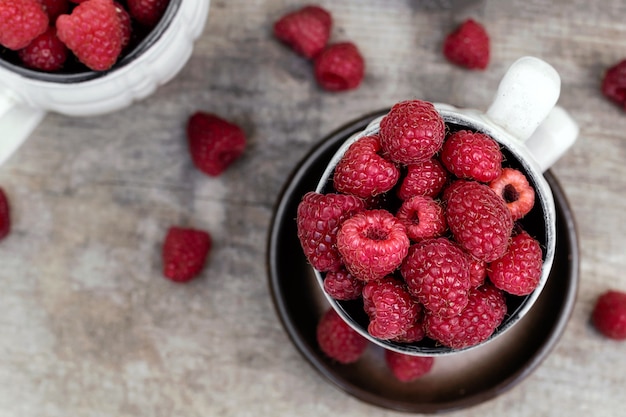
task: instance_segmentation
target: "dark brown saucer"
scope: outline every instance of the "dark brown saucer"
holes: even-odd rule
[[[381,111],[362,118],[343,127],[322,140],[301,162],[289,178],[278,200],[269,234],[267,260],[270,288],[276,310],[291,340],[304,357],[329,381],[347,393],[370,404],[393,410],[420,413],[437,413],[457,410],[478,404],[505,392],[525,379],[552,350],[563,332],[571,313],[576,298],[579,276],[579,253],[577,233],[573,215],[562,189],[550,171],[544,174],[553,192],[557,214],[557,242],[554,263],[546,285],[535,305],[521,321],[499,338],[488,344],[470,351],[437,358],[430,374],[412,383],[402,383],[395,379],[384,363],[382,348],[371,345],[357,364],[341,365],[327,358],[318,348],[315,336],[318,319],[330,306],[318,285],[312,269],[303,255],[297,236],[295,219],[297,207],[304,193],[315,190],[318,181],[328,162],[344,140],[367,126],[371,120],[387,112]]]

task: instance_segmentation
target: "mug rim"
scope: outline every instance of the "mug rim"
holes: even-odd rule
[[[3,68],[17,75],[39,82],[66,84],[80,83],[102,78],[129,65],[138,59],[158,41],[166,30],[170,27],[180,7],[183,0],[170,0],[168,5],[161,18],[155,27],[151,29],[147,36],[143,39],[127,54],[109,69],[104,71],[87,70],[75,73],[69,73],[47,72],[28,68],[14,64],[4,59],[0,58],[0,69]]]

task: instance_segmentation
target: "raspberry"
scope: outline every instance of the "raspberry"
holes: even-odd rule
[[[488,263],[500,258],[506,252],[513,227],[513,220],[504,200],[497,195],[486,185],[473,181],[460,180],[452,184],[448,192],[443,191],[447,198],[445,213],[448,225],[456,241],[468,252],[475,257]]]
[[[499,177],[503,168],[501,166],[503,157],[497,142],[490,137],[482,133],[465,130],[461,130],[450,135],[443,145],[441,152],[441,160],[444,166],[453,174],[460,178],[469,179],[473,179],[482,182],[488,182]]]
[[[423,326],[423,319],[424,317],[423,310],[420,304],[417,304],[418,308],[418,317],[412,325],[408,329],[405,333],[399,336],[392,339],[391,340],[395,342],[402,343],[412,343],[420,341],[425,337],[425,332]]]
[[[122,33],[122,37],[121,44],[123,50],[130,42],[132,31],[132,22],[130,14],[126,10],[125,8],[116,1],[114,1],[119,20]]]
[[[424,323],[426,334],[443,345],[455,349],[460,349],[476,345],[488,339],[500,324],[505,316],[507,308],[504,296],[501,291],[489,284],[486,284],[477,288],[469,290],[469,300],[467,306],[459,315],[446,318],[440,317],[434,314],[427,314]]]
[[[209,251],[211,247],[211,237],[206,231],[189,228],[185,228],[173,226],[168,230],[162,250],[163,272],[164,276],[175,282],[186,282],[197,276],[204,266]]]
[[[606,71],[602,80],[601,89],[602,93],[609,99],[619,105],[626,110],[626,58],[610,67]]]
[[[347,150],[335,168],[333,179],[334,188],[339,192],[351,194],[364,198],[375,196],[386,192],[392,189],[399,179],[400,173],[396,165],[379,155],[381,149],[378,136],[374,135],[361,138],[352,144]]]
[[[298,236],[305,255],[310,264],[320,272],[339,270],[342,264],[341,258],[337,249],[337,233],[341,224],[347,219],[365,208],[363,201],[354,196],[339,194],[321,194],[309,191],[302,199],[297,210],[297,224]]]
[[[345,364],[354,363],[361,357],[368,345],[368,341],[348,325],[338,314],[334,309],[330,309],[321,317],[316,329],[316,336],[319,347],[326,355],[340,363]]]
[[[391,273],[398,268],[407,254],[410,243],[403,225],[392,214],[385,210],[379,209],[377,210],[369,210],[356,214],[342,224],[337,234],[337,248],[342,257],[346,267],[351,274],[360,279],[366,281],[379,279]]]
[[[140,24],[150,28],[156,26],[164,13],[169,3],[169,0],[128,0],[127,3],[129,14]]]
[[[51,25],[45,32],[37,37],[24,48],[18,51],[19,56],[25,67],[45,71],[56,71],[63,67],[68,55],[68,50],[64,43],[57,37],[55,28]]]
[[[396,215],[396,216],[405,227],[408,236],[412,241],[417,241],[429,238],[437,237],[443,234],[447,228],[443,209],[439,203],[430,197],[417,195],[403,202]]]
[[[532,209],[535,199],[535,193],[533,188],[529,183],[526,177],[522,172],[512,168],[504,168],[500,176],[492,181],[489,186],[493,191],[504,199],[514,221],[522,218]]]
[[[57,35],[83,64],[93,70],[102,71],[111,68],[118,58],[122,49],[123,33],[116,7],[112,0],[88,0],[75,7],[70,15],[61,15],[56,19]]]
[[[321,7],[309,5],[285,15],[275,22],[273,29],[275,37],[288,45],[296,52],[309,59],[314,57],[325,48],[331,33],[332,21],[332,17],[330,13]]]
[[[69,0],[39,0],[44,10],[48,16],[50,25],[54,25],[57,17],[62,14],[66,14],[70,8],[70,4]]]
[[[524,231],[522,231],[512,238],[506,253],[500,258],[490,263],[488,273],[491,282],[498,288],[511,294],[523,296],[531,293],[537,286],[541,277],[543,261],[541,248],[538,241],[533,238]]]
[[[487,265],[483,260],[479,260],[468,254],[467,255],[469,264],[470,282],[470,287],[473,288],[477,287],[483,284],[487,275]]]
[[[597,330],[606,337],[616,340],[626,340],[626,292],[615,290],[609,290],[598,297],[592,313],[592,321]]]
[[[410,295],[401,281],[397,280],[391,276],[386,277],[375,281],[368,282],[363,289],[364,308],[370,319],[368,327],[368,332],[374,337],[382,339],[392,339],[403,336],[413,328],[419,316],[420,308],[418,304]]]
[[[37,0],[2,0],[0,3],[0,45],[12,50],[18,50],[25,47],[34,39],[47,30],[49,21],[48,16],[44,10],[42,4]]]
[[[9,201],[3,189],[0,187],[0,240],[4,239],[10,232],[11,227],[10,210]]]
[[[468,302],[468,291],[470,287],[469,264],[466,255],[453,243],[445,238],[437,238],[423,241],[410,247],[409,253],[402,265],[400,271],[406,282],[409,291],[431,314],[443,317],[449,317],[457,315],[465,308]]]
[[[319,85],[326,90],[331,91],[343,91],[355,89],[360,85],[364,77],[365,65],[364,60],[356,45],[350,42],[343,42],[327,46],[324,50],[317,55],[314,60],[314,71],[315,77]]]
[[[489,35],[481,24],[472,19],[468,19],[462,23],[459,27],[447,36],[444,42],[443,49],[444,56],[451,62],[457,65],[471,69],[478,69],[483,70],[488,66],[490,55]]]
[[[390,111],[380,122],[380,141],[383,149],[392,161],[407,165],[422,162],[432,158],[442,145],[445,135],[445,128],[444,120],[436,110],[432,103],[418,100],[410,100],[395,104]]]
[[[385,360],[387,365],[396,378],[400,381],[405,382],[411,382],[429,373],[434,365],[434,358],[432,357],[416,356],[408,355],[389,350],[385,350]]]
[[[448,179],[448,173],[438,160],[434,159],[429,159],[422,162],[408,165],[406,173],[398,189],[397,194],[400,199],[406,200],[415,195],[421,195],[430,197],[434,197],[441,191]]]
[[[361,296],[364,285],[364,282],[353,277],[345,268],[341,268],[340,270],[327,272],[323,282],[325,292],[333,298],[337,300],[350,300],[357,299]]]
[[[211,176],[219,176],[236,160],[241,156],[246,147],[246,135],[240,127],[214,114],[198,111],[193,114],[188,120],[186,131],[189,149],[193,163],[202,172]]]

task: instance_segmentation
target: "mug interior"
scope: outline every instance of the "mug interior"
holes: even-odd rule
[[[170,0],[168,5],[163,15],[155,27],[149,29],[134,24],[130,43],[122,53],[121,58],[107,71],[92,71],[73,57],[68,57],[68,61],[62,70],[55,72],[48,72],[27,68],[21,65],[18,53],[0,46],[0,66],[12,72],[33,80],[66,84],[83,82],[95,79],[129,65],[155,44],[171,24],[183,0]]]
[[[343,301],[334,299],[324,292],[330,304],[348,324],[368,340],[387,349],[406,354],[417,356],[444,356],[479,347],[499,336],[520,320],[530,309],[540,294],[550,273],[555,250],[555,217],[554,201],[550,189],[540,171],[533,166],[532,157],[524,153],[524,147],[504,132],[492,129],[489,123],[484,123],[474,117],[467,117],[458,112],[439,109],[449,133],[467,129],[487,134],[499,143],[503,154],[503,166],[519,170],[525,174],[536,195],[534,205],[531,211],[516,223],[538,241],[542,250],[543,260],[542,276],[539,285],[531,294],[524,296],[517,296],[506,293],[507,315],[489,339],[479,344],[461,349],[454,349],[441,345],[426,337],[421,341],[413,343],[401,343],[375,338],[368,333],[369,318],[364,310],[362,299]],[[336,153],[321,178],[316,191],[322,193],[331,193],[336,192],[333,186],[333,176],[334,168],[351,143],[364,136],[377,133],[379,118],[361,133],[350,138]],[[401,202],[392,191],[386,194],[385,205],[394,213],[399,207]],[[325,274],[315,270],[316,279],[322,290]]]

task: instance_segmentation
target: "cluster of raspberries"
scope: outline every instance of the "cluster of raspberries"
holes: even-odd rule
[[[104,71],[110,69],[128,49],[141,40],[158,23],[169,4],[168,0],[3,0],[0,3],[0,46],[7,48],[1,55],[7,60],[14,61],[28,68],[46,72],[58,72],[69,66],[87,68],[97,71]]]
[[[448,126],[431,102],[411,100],[397,103],[381,121],[379,133],[361,138],[351,144],[335,167],[332,179],[333,192],[324,193],[310,192],[303,196],[297,211],[297,227],[300,243],[310,264],[324,275],[324,290],[337,300],[361,299],[369,320],[368,331],[373,337],[407,343],[417,342],[426,337],[456,350],[478,344],[489,338],[505,317],[507,310],[505,293],[520,296],[528,295],[537,287],[542,273],[543,255],[539,242],[524,231],[519,221],[534,207],[535,191],[522,171],[503,166],[503,156],[499,144],[492,138],[480,132]]]

